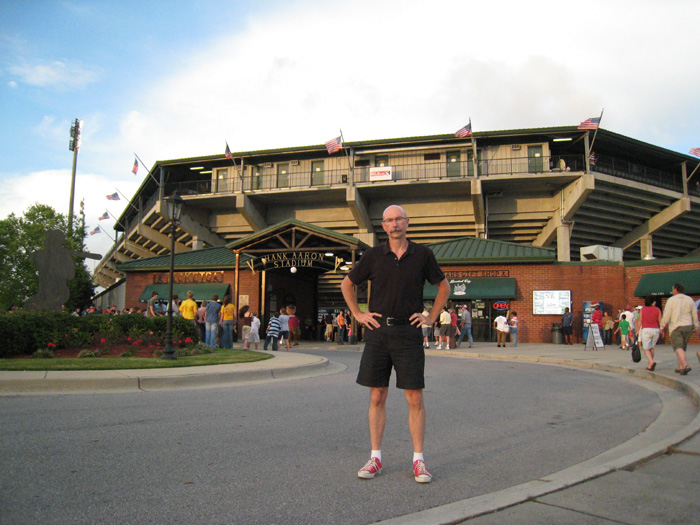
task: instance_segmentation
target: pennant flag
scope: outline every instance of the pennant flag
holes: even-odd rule
[[[472,131],[471,120],[469,123],[460,129],[456,132],[455,131],[455,136],[458,138],[464,138],[472,135]]]
[[[577,130],[597,130],[601,119],[599,116],[594,118],[590,118],[580,123]]]
[[[691,154],[700,157],[700,147],[694,147],[688,152]]]
[[[342,149],[342,136],[337,137],[332,139],[326,142],[325,145],[329,154],[332,154]]]
[[[232,155],[231,151],[227,142],[226,141],[225,155],[226,159],[232,160]]]
[[[109,219],[109,213],[107,212],[106,211],[103,215],[98,218],[98,220],[102,220]]]
[[[117,191],[115,193],[106,196],[107,200],[114,201],[119,201],[120,199],[120,198]]]
[[[98,226],[93,230],[88,233],[91,235],[102,233],[101,232],[101,230],[99,226]]]
[[[134,164],[132,169],[132,173],[135,175],[137,174],[139,166],[138,160],[136,159],[135,158]]]

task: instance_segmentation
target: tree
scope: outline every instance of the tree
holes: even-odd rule
[[[14,213],[0,221],[0,273],[3,277],[0,283],[0,310],[7,311],[12,305],[21,306],[27,298],[36,293],[38,288],[37,270],[31,260],[31,254],[43,248],[47,231],[56,229],[66,232],[65,248],[74,252],[88,251],[84,247],[85,228],[78,219],[74,220],[72,234],[67,234],[67,218],[47,205],[36,203],[28,208],[22,217],[17,217]],[[71,294],[66,306],[70,310],[87,306],[94,293],[94,286],[82,258],[74,257],[76,268],[76,275],[68,284]]]

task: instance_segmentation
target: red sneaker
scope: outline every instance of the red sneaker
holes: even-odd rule
[[[382,470],[382,466],[381,461],[377,458],[373,458],[368,461],[360,471],[358,471],[358,477],[365,479],[371,479],[375,477],[375,475],[381,474]]]
[[[430,473],[426,470],[425,464],[423,460],[415,460],[413,467],[414,478],[416,482],[423,483],[429,483],[432,481],[432,477]]]

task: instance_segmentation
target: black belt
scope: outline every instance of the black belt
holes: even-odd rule
[[[393,326],[408,325],[411,323],[409,316],[404,316],[402,317],[374,317],[381,325],[389,326]]]

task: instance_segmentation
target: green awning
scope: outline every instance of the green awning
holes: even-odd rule
[[[473,299],[514,299],[516,296],[516,278],[500,278],[484,277],[482,278],[447,278],[451,288],[450,299],[454,300]],[[438,287],[427,283],[424,287],[423,295],[424,299],[434,299],[437,294]]]
[[[188,290],[193,292],[195,300],[199,301],[204,300],[210,300],[214,293],[218,295],[219,299],[223,299],[228,293],[230,285],[221,283],[189,284],[183,284],[175,283],[173,286],[173,294],[177,294],[181,300],[186,299]],[[139,299],[142,302],[146,302],[151,298],[153,290],[157,292],[160,299],[167,301],[169,294],[169,284],[156,284],[146,286]]]
[[[635,291],[635,297],[659,296],[671,296],[674,283],[683,283],[686,295],[700,295],[700,270],[683,270],[680,271],[653,273],[644,274],[641,278],[639,283]]]

